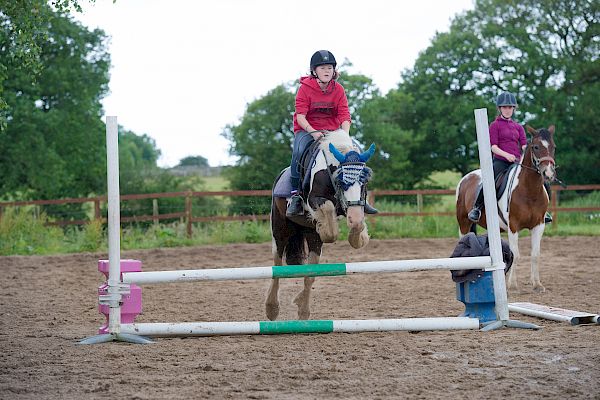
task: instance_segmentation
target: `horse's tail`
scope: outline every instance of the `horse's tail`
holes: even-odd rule
[[[285,254],[285,260],[287,265],[297,265],[304,264],[304,260],[306,259],[305,245],[305,241],[304,236],[300,230],[296,230],[289,239],[286,247]]]

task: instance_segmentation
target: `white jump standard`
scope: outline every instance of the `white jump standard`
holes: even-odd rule
[[[193,336],[271,334],[389,331],[405,330],[410,331],[464,329],[478,329],[481,325],[478,317],[451,317],[360,320],[251,321],[245,322],[134,323],[135,315],[141,311],[141,290],[137,285],[172,282],[289,278],[346,275],[360,273],[386,273],[433,270],[481,269],[493,275],[494,302],[493,307],[496,320],[486,325],[482,330],[489,330],[505,326],[538,329],[536,325],[508,320],[508,305],[501,246],[498,216],[494,205],[495,193],[486,108],[475,111],[483,185],[490,249],[490,257],[473,257],[369,262],[212,269],[141,272],[141,262],[134,260],[120,260],[119,219],[118,138],[116,117],[107,117],[108,198],[109,202],[109,265],[101,261],[99,267],[104,272],[108,271],[108,282],[99,289],[99,301],[101,312],[107,315],[107,322],[98,335],[81,341],[83,345],[117,340],[139,343],[150,343],[144,336]]]

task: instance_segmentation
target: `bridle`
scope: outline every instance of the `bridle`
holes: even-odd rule
[[[325,152],[321,150],[326,162],[328,175],[335,192],[335,198],[340,206],[344,215],[346,214],[348,207],[355,206],[365,206],[366,193],[365,186],[370,177],[370,169],[366,167],[366,163],[362,162],[349,162],[339,164],[333,173],[330,169]],[[353,184],[358,181],[361,185],[361,199],[354,201],[348,201],[345,196],[343,185],[339,175],[344,173],[345,170],[347,174],[350,170],[354,176],[354,180]]]
[[[556,172],[556,166],[554,158],[550,156],[537,157],[534,152],[532,148],[530,149],[531,157],[531,163],[533,167],[526,165],[522,163],[515,163],[523,168],[531,170],[543,177],[543,174],[540,168],[541,163],[546,161],[553,165],[555,172],[551,182],[558,182],[561,186],[566,187],[566,184],[557,177]],[[533,146],[533,142],[528,145],[529,148]]]
[[[529,147],[531,158],[531,163],[534,167],[531,167],[522,163],[515,163],[522,167],[533,171],[538,174],[544,176],[540,168],[541,163],[546,161],[550,163],[555,169],[555,162],[554,158],[549,156],[537,157],[534,152],[532,148],[533,144],[529,144],[528,149]],[[554,180],[558,180],[555,177]]]

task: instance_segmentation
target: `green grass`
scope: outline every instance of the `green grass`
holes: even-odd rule
[[[438,172],[434,173],[427,179],[433,183],[433,184],[442,188],[451,189],[455,189],[457,184],[462,177],[460,173],[456,172],[448,171],[443,172]]]
[[[33,207],[5,209],[0,220],[0,255],[54,254],[61,253],[107,251],[107,228],[96,221],[82,227],[72,226],[64,229],[45,225],[49,220],[42,214],[37,217]],[[192,238],[187,237],[185,224],[181,222],[165,223],[158,225],[124,224],[121,231],[121,244],[123,249],[147,249],[165,247],[236,243],[263,243],[271,240],[270,225],[265,221],[249,221],[245,222],[232,221],[194,224]],[[368,217],[369,234],[374,239],[455,237],[459,234],[455,216],[409,216],[405,217]],[[545,235],[552,236],[585,235],[600,236],[600,212],[562,212],[555,216],[555,223],[546,226]],[[382,212],[417,212],[416,196],[408,196],[402,199],[386,200],[377,198],[376,205]],[[454,212],[454,195],[449,195],[424,196],[423,212]],[[560,207],[598,207],[600,203],[600,190],[585,195],[573,194],[572,199],[559,202]],[[458,174],[446,172],[432,175],[430,181],[439,187],[454,188],[460,178]],[[212,191],[227,190],[227,181],[221,177],[208,177],[203,189]],[[340,241],[347,239],[347,230],[344,220],[340,220]],[[520,234],[527,237],[530,233],[525,230]],[[201,210],[199,205],[195,210]],[[479,232],[485,231],[479,227]]]
[[[229,190],[229,181],[225,178],[221,176],[210,176],[208,177],[203,177],[204,185],[204,189],[202,190],[209,191],[222,191]]]

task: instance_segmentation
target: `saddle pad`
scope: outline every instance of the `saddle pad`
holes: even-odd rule
[[[289,198],[291,195],[291,191],[292,189],[290,181],[291,174],[290,171],[290,167],[287,167],[280,175],[274,186],[273,191],[273,197],[285,198]]]

